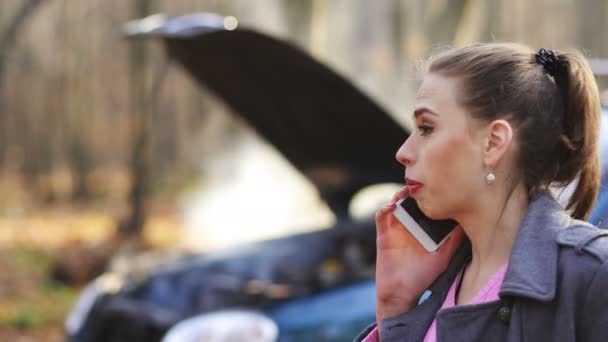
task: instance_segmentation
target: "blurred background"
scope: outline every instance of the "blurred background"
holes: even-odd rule
[[[172,16],[196,12],[211,12],[232,17],[239,25],[293,43],[352,82],[379,103],[398,122],[407,128],[417,81],[416,65],[438,48],[488,41],[517,41],[538,48],[578,47],[591,59],[608,58],[608,0],[425,0],[86,0],[2,0],[0,7],[0,341],[60,341],[63,337],[63,322],[82,285],[109,266],[120,269],[116,256],[157,251],[169,253],[216,250],[248,242],[317,229],[331,225],[336,219],[306,179],[211,92],[199,85],[179,67],[170,65],[160,43],[151,40],[129,41],[124,37],[123,26],[127,21],[157,13]],[[385,187],[351,207],[354,216],[367,216],[394,188]],[[236,215],[235,200],[250,200],[250,206]],[[604,77],[597,78],[602,89],[608,85]]]

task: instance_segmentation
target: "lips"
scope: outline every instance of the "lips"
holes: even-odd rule
[[[407,178],[406,181],[406,185],[411,185],[409,186],[417,185],[421,185],[423,184],[419,182],[409,178]]]
[[[412,195],[416,193],[423,185],[423,184],[414,180],[408,178],[407,180],[406,178],[406,185],[408,185],[410,189],[410,195]]]

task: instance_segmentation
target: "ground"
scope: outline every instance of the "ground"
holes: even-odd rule
[[[61,252],[62,247],[73,245],[76,241],[82,244],[92,243],[111,236],[114,228],[114,218],[98,208],[74,207],[42,209],[27,215],[7,215],[0,217],[0,341],[24,342],[29,341],[64,341],[63,322],[78,295],[79,288],[62,285],[50,280],[48,272],[51,261],[56,254]],[[175,215],[171,209],[153,211],[146,227],[144,236],[147,242],[155,248],[165,248],[176,245],[179,238],[179,226]]]

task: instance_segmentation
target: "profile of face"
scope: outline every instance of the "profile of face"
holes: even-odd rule
[[[447,77],[437,73],[430,73],[425,76],[416,96],[414,111],[414,131],[397,151],[396,158],[406,169],[406,178],[423,184],[410,195],[417,201],[423,212],[432,219],[440,219],[455,218],[468,210],[475,210],[475,204],[489,188],[484,178],[490,168],[494,173],[497,162],[504,153],[506,146],[500,146],[500,156],[496,154],[494,130],[505,129],[476,119],[457,101],[462,84],[457,77]],[[504,144],[499,135],[498,144]],[[508,125],[504,120],[500,120],[502,125]]]

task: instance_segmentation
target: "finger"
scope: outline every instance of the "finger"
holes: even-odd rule
[[[377,210],[375,219],[376,221],[377,232],[381,232],[385,231],[388,226],[387,221],[387,215],[392,213],[396,207],[396,203],[392,202],[388,204],[387,204],[379,209]]]
[[[396,202],[402,198],[409,196],[410,191],[410,187],[409,186],[405,186],[403,187],[393,195],[392,202]]]
[[[381,219],[386,215],[389,213],[391,213],[396,207],[396,203],[392,202],[391,202],[378,209],[376,213],[376,220]]]

